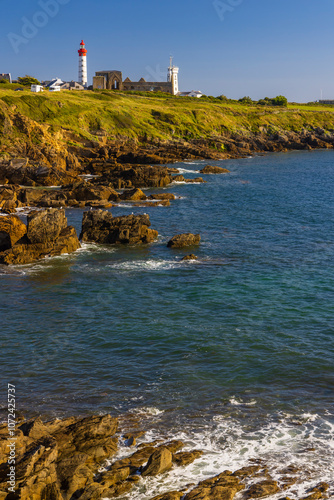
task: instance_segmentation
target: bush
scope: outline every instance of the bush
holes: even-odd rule
[[[246,104],[253,104],[253,103],[252,99],[248,96],[246,96],[238,100],[239,103]]]
[[[288,101],[286,97],[281,95],[279,96],[278,96],[273,99],[272,100],[272,104],[275,106],[279,106],[286,107],[288,105]]]
[[[25,75],[25,77],[19,77],[18,79],[18,83],[21,85],[27,86],[32,85],[40,85],[40,81],[35,78],[28,75]]]

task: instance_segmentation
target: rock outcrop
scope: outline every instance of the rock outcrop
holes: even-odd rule
[[[50,209],[49,210],[37,211],[32,212],[28,217],[27,227],[19,220],[17,216],[8,216],[0,218],[0,240],[1,244],[0,263],[8,265],[17,264],[28,264],[46,257],[71,253],[77,250],[80,246],[74,227],[67,225],[67,221],[64,210]]]
[[[117,439],[114,435],[117,431],[117,420],[109,415],[80,419],[72,418],[43,423],[39,418],[22,424],[16,431],[16,468],[15,473],[16,487],[15,494],[8,493],[7,475],[8,469],[5,462],[0,464],[0,498],[6,499],[35,500],[68,500],[72,498],[78,498],[87,485],[93,483],[93,476],[102,460],[113,456],[117,450]],[[7,454],[4,449],[8,442],[8,429],[5,425],[0,428],[0,443],[1,459],[4,460]],[[106,490],[105,486],[102,491]]]
[[[149,243],[154,241],[158,235],[157,231],[150,229],[151,224],[148,214],[138,215],[133,215],[114,217],[110,212],[101,210],[93,210],[84,212],[80,239],[85,242],[93,242],[103,244],[126,244]]]
[[[229,173],[231,172],[227,169],[221,167],[208,165],[202,169],[201,168],[200,173],[205,174],[218,174]]]
[[[185,248],[183,247],[198,245],[200,242],[201,238],[199,234],[185,233],[174,236],[167,244],[167,247],[172,248]]]
[[[24,237],[27,232],[27,227],[21,220],[18,216],[13,215],[13,216],[0,217],[0,252],[8,250],[17,243],[20,239]]]

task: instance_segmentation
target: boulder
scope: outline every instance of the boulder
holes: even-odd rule
[[[185,500],[207,500],[211,499],[228,500],[232,500],[238,492],[243,490],[246,487],[240,482],[239,478],[232,476],[230,471],[225,471],[217,476],[200,482],[196,487],[185,496]]]
[[[78,201],[98,201],[102,200],[115,201],[119,200],[119,195],[113,188],[106,186],[102,185],[98,185],[83,181],[73,185],[73,189],[68,194],[69,199],[74,199]]]
[[[175,200],[176,198],[176,196],[174,194],[170,193],[162,193],[158,194],[151,194],[148,198],[148,199],[153,200]]]
[[[173,463],[174,461],[177,466],[186,466],[192,463],[203,455],[203,451],[199,450],[192,450],[194,451],[186,452],[180,452],[173,455]]]
[[[146,200],[147,198],[146,196],[141,189],[137,188],[131,190],[125,191],[122,193],[121,198],[123,200],[135,201]]]
[[[75,229],[71,226],[67,226],[67,221],[64,210],[49,209],[42,211],[34,211],[28,218],[28,226],[26,229],[26,235],[12,244],[10,248],[0,252],[0,263],[8,265],[17,264],[28,264],[41,259],[47,256],[55,256],[74,252],[80,247],[80,243],[77,237]],[[23,234],[23,225],[21,228]]]
[[[165,447],[161,447],[154,452],[150,457],[146,466],[143,468],[142,473],[143,476],[155,476],[163,473],[171,469],[172,465],[172,453]]]
[[[155,240],[158,235],[157,231],[149,229],[151,223],[147,214],[139,215],[133,215],[114,217],[110,212],[101,210],[87,211],[83,215],[82,230],[80,235],[80,239],[85,242],[94,242],[102,244],[126,244],[149,243]]]
[[[28,215],[27,224],[27,236],[31,244],[42,243],[50,243],[56,240],[60,234],[67,226],[67,221],[64,210],[49,209],[51,210],[34,211]]]
[[[19,217],[15,216],[2,216],[0,219],[0,252],[10,249],[14,245],[22,238],[24,237],[27,232],[27,226],[21,221]]]
[[[202,177],[197,177],[192,179],[188,179],[184,182],[189,183],[206,183],[206,181],[204,181]]]
[[[208,165],[201,170],[200,169],[200,173],[205,174],[218,174],[229,173],[231,172],[227,169],[221,167]]]
[[[199,234],[185,233],[174,236],[167,244],[167,247],[172,248],[182,248],[184,247],[198,245],[200,242],[201,238]]]
[[[182,261],[197,260],[198,258],[197,256],[193,254],[190,254],[185,256],[180,260]]]
[[[184,492],[173,491],[160,495],[156,496],[150,500],[179,500],[184,496]]]
[[[274,495],[280,491],[280,489],[277,482],[272,480],[265,480],[253,485],[247,490],[246,494],[246,498],[260,498],[265,497],[270,495]]]

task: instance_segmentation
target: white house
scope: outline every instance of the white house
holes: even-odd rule
[[[41,85],[33,85],[35,84],[31,85],[31,92],[43,92],[44,90],[43,86]]]
[[[64,83],[60,78],[55,78],[49,82],[46,86],[49,90],[50,91],[60,91],[61,89],[61,85],[65,84]]]
[[[195,91],[193,90],[189,92],[180,92],[178,95],[181,97],[194,97],[199,98],[203,96],[203,93],[200,91]]]

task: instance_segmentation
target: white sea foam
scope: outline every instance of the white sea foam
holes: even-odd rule
[[[270,476],[282,485],[282,477],[299,477],[297,482],[278,494],[265,497],[269,500],[277,500],[285,496],[295,500],[307,495],[307,490],[322,481],[330,484],[329,497],[334,496],[334,475],[333,424],[318,415],[307,414],[308,421],[300,426],[295,426],[282,414],[280,419],[268,419],[267,423],[257,428],[247,421],[221,415],[214,419],[211,425],[206,424],[197,430],[192,428],[171,432],[169,436],[163,435],[164,439],[181,439],[185,444],[184,452],[194,449],[203,449],[203,456],[187,467],[174,468],[162,477],[152,478],[142,478],[131,492],[121,497],[124,500],[143,500],[173,490],[179,490],[189,483],[195,483],[216,475],[225,470],[235,470],[248,465],[254,464],[254,460],[261,459],[268,468]],[[148,431],[146,435],[138,440],[138,444],[153,441],[161,437],[157,431]],[[136,450],[127,448],[121,445],[117,458],[125,458]],[[300,470],[295,474],[285,473],[281,470],[291,465],[297,466]],[[241,500],[244,496],[240,493],[235,498]],[[266,479],[259,477],[250,483]]]
[[[168,270],[176,267],[180,265],[180,261],[158,260],[148,259],[150,260],[137,260],[121,262],[117,262],[109,264],[105,267],[115,269],[126,271],[144,271],[142,270],[153,271]]]
[[[187,173],[185,174],[190,173],[196,173],[196,174],[200,171],[198,170],[194,170],[182,168],[178,168],[180,174]]]

